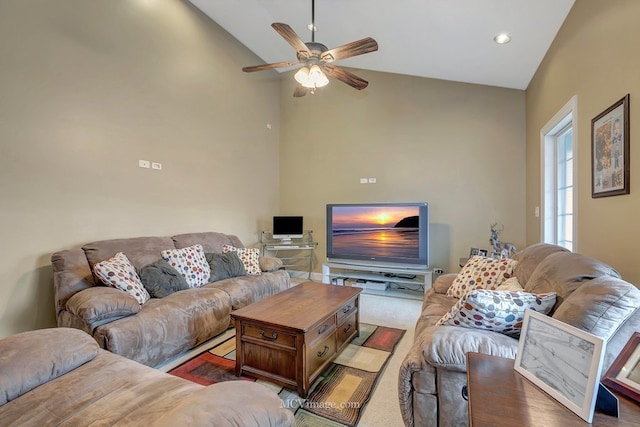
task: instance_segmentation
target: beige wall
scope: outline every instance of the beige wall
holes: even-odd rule
[[[279,208],[278,163],[280,81],[274,71],[250,75],[240,72],[241,66],[259,63],[259,59],[188,3],[176,0],[150,1],[18,0],[0,2],[0,228],[3,241],[0,255],[0,337],[21,331],[54,325],[51,253],[98,239],[202,231],[221,231],[237,234],[247,245],[257,241],[257,232]],[[162,172],[138,168],[139,158],[163,163]]]
[[[318,244],[316,272],[325,260],[325,204],[332,203],[425,201],[430,203],[431,237],[431,265],[457,272],[459,258],[468,256],[470,247],[489,248],[489,224],[494,221],[504,224],[503,240],[512,242],[520,249],[525,243],[525,193],[525,116],[523,91],[366,71],[353,70],[371,83],[366,90],[359,92],[335,80],[327,87],[303,98],[293,98],[293,77],[284,77],[282,88],[281,185],[281,205],[283,213],[304,215],[305,227],[313,229]],[[361,177],[376,177],[377,184],[359,184]]]
[[[540,130],[572,96],[578,95],[577,163],[578,179],[576,192],[578,199],[577,224],[578,252],[603,260],[615,268],[630,282],[640,284],[640,269],[638,265],[637,244],[640,239],[640,229],[637,225],[637,219],[640,215],[640,177],[637,166],[640,162],[640,152],[634,144],[640,134],[640,112],[637,102],[640,97],[640,58],[638,47],[640,36],[640,0],[579,0],[575,4],[526,92],[527,164],[527,243],[540,241],[540,220],[534,216],[534,207],[540,205]],[[631,182],[629,195],[592,199],[591,191],[591,120],[627,93],[630,93]]]

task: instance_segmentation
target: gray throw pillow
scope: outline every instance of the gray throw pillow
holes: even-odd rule
[[[224,254],[210,253],[205,254],[206,259],[210,266],[211,272],[210,283],[228,278],[243,276],[247,274],[244,265],[236,252],[229,252]]]
[[[140,269],[138,273],[141,280],[145,288],[149,293],[152,298],[162,298],[175,292],[190,288],[185,278],[165,260],[161,259]]]

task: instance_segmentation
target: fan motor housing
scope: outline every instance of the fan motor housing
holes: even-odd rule
[[[319,58],[322,53],[328,51],[328,47],[321,43],[315,42],[306,42],[305,44],[311,53],[313,57]],[[299,61],[303,61],[308,59],[306,52],[298,52],[297,56]]]

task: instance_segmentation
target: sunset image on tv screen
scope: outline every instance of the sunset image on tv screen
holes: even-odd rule
[[[343,254],[357,254],[361,256],[378,257],[419,258],[419,206],[382,206],[378,207],[366,206],[334,206],[332,213],[332,230],[333,252]]]

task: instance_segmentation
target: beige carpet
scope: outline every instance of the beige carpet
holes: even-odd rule
[[[398,382],[398,374],[402,361],[412,345],[415,329],[415,324],[419,316],[422,302],[416,300],[388,297],[366,294],[361,294],[360,306],[361,310],[361,322],[370,323],[407,330],[388,363],[382,376],[359,422],[357,427],[386,427],[403,426],[398,400],[397,386]]]

